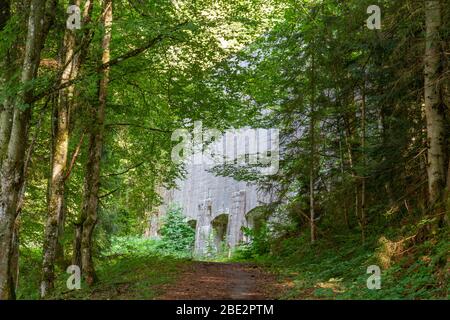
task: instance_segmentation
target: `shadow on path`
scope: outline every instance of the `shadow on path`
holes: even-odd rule
[[[163,288],[164,294],[158,297],[159,300],[180,300],[184,299],[189,300],[243,300],[250,299],[259,300],[276,299],[275,293],[279,290],[277,282],[274,276],[265,272],[255,265],[240,263],[225,263],[195,262],[181,276],[176,282]]]

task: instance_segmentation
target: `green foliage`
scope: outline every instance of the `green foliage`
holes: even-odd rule
[[[105,257],[124,256],[141,256],[150,255],[158,253],[158,249],[159,243],[157,240],[149,239],[141,237],[134,236],[116,237],[111,238],[111,244],[108,251],[105,252]]]
[[[211,233],[208,235],[208,239],[206,239],[206,243],[205,247],[206,247],[205,253],[200,256],[195,258],[205,261],[216,261],[214,262],[229,261],[230,249],[226,238],[222,240],[217,244],[215,240],[217,234],[216,230],[213,229]]]
[[[40,280],[40,274],[36,267],[42,265],[42,251],[43,250],[23,247],[20,249],[19,270],[19,277],[17,295],[17,299],[39,299],[39,290],[38,288]]]
[[[186,218],[183,214],[181,207],[171,207],[168,211],[165,217],[160,231],[161,235],[161,243],[160,247],[163,249],[178,255],[182,255],[191,256],[195,239],[195,230],[187,223]]]
[[[258,230],[252,229],[246,227],[242,228],[245,235],[250,238],[249,242],[241,245],[235,250],[233,259],[239,260],[254,259],[258,259],[258,257],[267,255],[270,251],[270,242],[269,231],[267,223],[263,223]]]
[[[308,235],[281,239],[271,239],[271,254],[245,256],[246,251],[239,250],[234,258],[240,260],[245,259],[259,262],[277,274],[285,281],[293,284],[283,297],[287,299],[447,299],[449,284],[448,274],[443,271],[449,266],[445,258],[448,254],[449,246],[447,236],[443,235],[439,240],[434,240],[409,247],[415,251],[406,254],[398,253],[391,265],[382,267],[377,254],[380,249],[380,240],[376,236],[369,238],[364,246],[360,244],[358,232],[342,235],[336,235],[330,238],[318,240],[314,245],[310,244]],[[380,265],[382,271],[381,276],[381,290],[369,290],[366,285],[369,275],[366,268],[371,265]]]
[[[65,285],[68,275],[63,273],[58,279],[57,289],[48,299],[62,299],[91,300],[101,299],[108,300],[115,299],[126,300],[130,299],[145,300],[153,299],[162,293],[162,285],[169,284],[176,280],[179,274],[189,262],[185,260],[179,259],[169,256],[162,256],[154,252],[147,252],[142,255],[135,253],[118,257],[110,257],[102,262],[96,267],[100,281],[90,288],[82,282],[82,290],[67,291]]]
[[[96,266],[99,278],[99,283],[92,287],[88,287],[83,281],[81,290],[67,291],[66,282],[69,276],[63,269],[56,267],[56,291],[47,299],[154,299],[161,291],[161,285],[175,281],[178,275],[189,262],[177,253],[175,257],[173,253],[161,249],[161,241],[132,236],[126,237],[112,237],[109,248],[104,248],[101,255],[96,259]],[[40,249],[21,248],[19,287],[17,294],[17,299],[39,299],[39,288],[40,274],[35,267],[42,265],[42,254]]]
[[[370,0],[327,1],[267,0],[211,1],[167,1],[119,1],[114,1],[111,55],[114,59],[146,44],[159,35],[164,39],[140,53],[111,67],[105,121],[104,145],[102,149],[99,217],[94,238],[95,255],[103,282],[94,290],[107,291],[120,282],[120,277],[146,285],[144,275],[166,280],[165,266],[177,266],[176,257],[191,257],[195,231],[186,223],[179,208],[170,209],[162,228],[160,241],[141,238],[149,217],[162,202],[157,190],[173,187],[175,180],[183,176],[183,168],[171,162],[172,130],[191,126],[193,121],[202,120],[205,126],[222,129],[245,126],[279,128],[282,153],[278,175],[262,177],[249,170],[224,167],[222,174],[256,182],[279,198],[271,207],[278,224],[275,238],[266,224],[257,230],[244,230],[253,241],[238,248],[234,259],[255,259],[269,264],[283,273],[294,273],[295,288],[289,297],[297,297],[312,288],[312,298],[421,298],[444,297],[448,282],[442,270],[447,270],[448,247],[442,234],[434,234],[433,238],[417,241],[403,261],[395,261],[383,271],[383,290],[369,292],[365,287],[367,263],[377,263],[377,256],[384,250],[379,243],[380,238],[395,239],[406,234],[415,234],[438,218],[428,216],[426,169],[428,165],[426,156],[427,142],[423,109],[424,1],[378,1],[383,13],[383,30],[370,32],[364,25]],[[21,241],[19,298],[36,298],[38,294],[39,270],[46,218],[51,156],[54,141],[56,92],[27,105],[15,98],[30,88],[37,97],[47,89],[56,88],[62,71],[56,66],[63,50],[67,0],[57,4],[54,26],[47,37],[37,78],[21,84],[20,77],[28,15],[18,2],[13,2],[12,17],[0,34],[0,79],[0,110],[11,100],[17,110],[33,109],[27,140],[33,146],[26,179],[26,196],[19,220]],[[86,132],[91,128],[93,107],[98,103],[98,65],[102,52],[101,8],[95,4],[90,22],[76,33],[93,32],[85,59],[73,88],[76,108],[71,108],[69,160],[80,150],[67,177],[64,198],[66,216],[62,240],[68,261],[72,250],[74,226],[81,212],[86,163],[89,153]],[[313,175],[319,241],[312,247],[308,240],[309,187]],[[449,55],[442,54],[442,101],[448,105]],[[443,6],[442,47],[448,53],[450,6]],[[207,251],[211,259],[224,259],[217,252],[212,234]],[[63,298],[65,273],[57,267],[59,297]],[[362,197],[365,201],[367,221],[360,219]],[[95,295],[94,291],[83,291],[78,297],[112,297]],[[360,245],[360,233],[365,228],[367,240]],[[315,134],[316,153],[310,144],[313,130]],[[150,266],[148,272],[140,270],[139,263]],[[365,110],[363,119],[361,99],[364,95]],[[15,47],[21,50],[9,57]]]

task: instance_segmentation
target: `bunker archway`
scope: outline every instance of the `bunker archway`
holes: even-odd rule
[[[195,219],[189,219],[187,222],[188,225],[195,230],[196,230],[197,224],[197,220]]]
[[[217,252],[222,252],[225,246],[226,248],[227,244],[227,240],[228,222],[229,218],[228,214],[221,214],[217,216],[211,221],[211,223],[213,230],[213,240],[215,248]]]
[[[261,229],[266,220],[266,216],[264,208],[261,206],[254,208],[248,212],[247,213],[245,217],[246,218],[246,222],[247,228],[251,229],[253,233],[254,232],[259,232]],[[245,236],[244,237],[244,241],[251,241],[251,237],[247,235]]]

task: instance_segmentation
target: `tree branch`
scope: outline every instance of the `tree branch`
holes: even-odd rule
[[[73,155],[69,166],[66,173],[64,180],[65,182],[69,177],[73,169],[73,167],[80,152],[81,147],[83,143],[84,137],[86,133],[87,129],[85,129],[82,134],[78,144],[75,151]]]
[[[106,63],[104,63],[97,67],[96,70],[86,74],[83,76],[79,76],[56,87],[54,85],[46,89],[34,96],[31,102],[35,102],[51,94],[59,91],[75,84],[83,80],[88,76],[93,75],[105,69],[123,62],[142,53],[151,48],[155,46],[167,37],[171,37],[169,33],[167,36],[160,34],[152,39],[142,46],[136,49],[132,50],[113,59]],[[183,22],[176,26],[176,27],[171,33],[179,29],[183,26],[187,24],[187,22]]]
[[[98,199],[101,199],[106,197],[118,191],[120,188],[118,188],[114,189],[113,191],[111,191],[104,195],[98,197]]]
[[[130,167],[125,170],[121,172],[108,174],[101,177],[107,177],[123,175],[123,174],[127,173],[133,169],[137,168],[141,166],[146,162],[143,161],[139,163]]]
[[[137,124],[129,123],[110,123],[112,124],[108,124],[104,127],[121,126],[131,126],[145,129],[151,131],[159,132],[164,133],[171,133],[171,131],[157,128],[148,127]]]

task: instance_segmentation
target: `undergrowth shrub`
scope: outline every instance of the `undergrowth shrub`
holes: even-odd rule
[[[233,259],[237,260],[254,259],[269,254],[270,250],[270,238],[269,229],[266,223],[263,223],[260,228],[256,230],[244,227],[243,230],[244,234],[251,240],[247,243],[243,243],[235,250]]]
[[[448,299],[449,285],[448,272],[449,268],[448,253],[450,248],[448,231],[442,230],[440,237],[432,237],[424,242],[415,239],[418,227],[406,229],[401,233],[393,228],[385,228],[383,234],[370,233],[363,245],[358,230],[354,230],[332,235],[325,235],[311,245],[308,232],[288,236],[276,237],[263,233],[254,237],[253,241],[240,247],[235,253],[233,259],[240,261],[244,260],[257,262],[264,265],[277,274],[290,285],[283,298],[292,299]],[[368,275],[367,268],[372,265],[381,267],[381,290],[370,290],[367,286]]]
[[[192,256],[195,239],[195,230],[187,223],[186,218],[182,213],[182,209],[178,207],[173,207],[168,210],[167,214],[164,218],[163,225],[160,229],[161,237],[159,248],[167,252],[172,253],[175,255]]]

